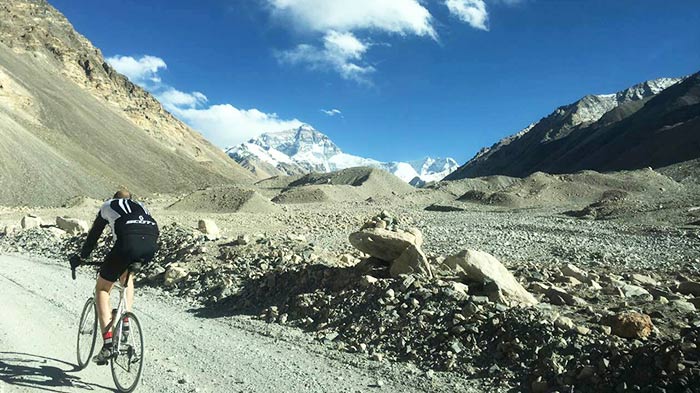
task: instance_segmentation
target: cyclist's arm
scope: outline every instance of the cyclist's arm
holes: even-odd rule
[[[97,242],[103,231],[108,222],[101,216],[101,212],[98,212],[97,216],[89,232],[86,240],[83,246],[80,254],[81,258],[85,259],[89,256],[96,246]]]

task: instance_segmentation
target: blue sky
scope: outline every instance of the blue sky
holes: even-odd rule
[[[345,152],[385,161],[418,159],[427,156],[452,156],[462,164],[479,150],[545,116],[560,105],[570,103],[587,94],[610,93],[651,78],[686,75],[700,70],[700,7],[696,0],[655,1],[649,0],[285,0],[122,0],[115,2],[76,0],[50,0],[118,69],[156,94],[166,107],[221,147],[243,141],[260,132],[284,129],[304,121],[330,136]],[[324,113],[334,109],[342,113]]]

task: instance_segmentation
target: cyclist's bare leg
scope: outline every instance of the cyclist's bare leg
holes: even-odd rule
[[[106,280],[100,276],[98,276],[96,287],[96,299],[98,315],[102,334],[106,333],[110,327],[111,317],[110,292],[114,283]]]
[[[126,289],[127,311],[131,311],[134,299],[134,273],[128,273],[130,274],[127,288]],[[120,281],[123,285],[127,277],[127,273],[125,271],[120,278]]]

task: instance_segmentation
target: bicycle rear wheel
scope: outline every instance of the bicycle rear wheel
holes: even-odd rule
[[[94,299],[91,297],[86,302],[83,308],[78,328],[77,347],[77,353],[78,371],[86,368],[90,361],[94,351],[97,335],[97,323],[98,323]]]
[[[144,342],[142,329],[138,319],[133,313],[127,312],[119,320],[115,328],[113,338],[114,353],[110,363],[113,379],[118,390],[122,392],[132,392],[136,387],[140,379],[143,370],[144,350]],[[126,317],[129,321],[129,331],[127,336],[124,331],[124,320]]]

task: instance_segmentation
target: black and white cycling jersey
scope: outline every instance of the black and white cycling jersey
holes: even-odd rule
[[[159,234],[157,223],[143,203],[129,199],[110,199],[102,205],[89,232],[85,243],[81,251],[81,258],[87,258],[95,247],[100,236],[107,225],[110,226],[115,244],[129,235],[158,236]]]

